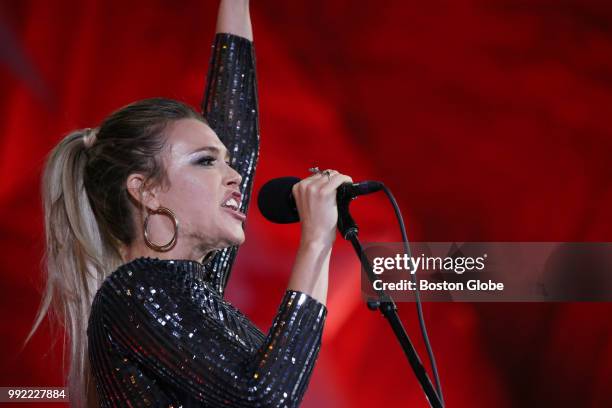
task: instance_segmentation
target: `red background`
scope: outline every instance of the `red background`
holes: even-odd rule
[[[310,165],[336,168],[356,179],[381,179],[395,192],[407,220],[410,239],[425,241],[612,241],[611,137],[612,75],[612,5],[597,1],[424,1],[318,1],[302,2],[256,1],[252,6],[259,79],[262,145],[255,190],[271,177],[305,174]],[[72,128],[96,126],[109,112],[136,99],[164,95],[199,106],[214,32],[216,1],[19,1],[0,3],[0,137],[1,359],[0,386],[61,386],[61,344],[53,344],[46,324],[23,351],[18,352],[38,306],[43,238],[39,183],[44,155]],[[425,304],[425,312],[449,407],[606,406],[612,405],[612,304],[476,304]],[[384,319],[366,309],[359,296],[359,270],[349,246],[339,238],[332,262],[328,317],[322,350],[303,406],[426,406],[424,397]],[[240,252],[227,297],[266,331],[286,284],[299,236],[299,227],[269,225],[253,206],[249,214],[247,242]],[[353,206],[365,241],[400,240],[390,207],[381,196],[363,198]],[[399,312],[424,358],[413,304],[401,304]]]

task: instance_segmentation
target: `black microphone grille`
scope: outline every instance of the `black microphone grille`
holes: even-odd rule
[[[271,222],[283,224],[294,223],[299,221],[299,215],[296,208],[292,193],[292,187],[302,179],[296,177],[283,177],[273,179],[264,184],[261,188],[258,195],[258,207],[263,216]]]

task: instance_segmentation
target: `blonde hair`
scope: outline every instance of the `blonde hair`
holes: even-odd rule
[[[199,114],[186,104],[166,98],[150,98],[130,104],[111,114],[98,129],[82,129],[70,133],[52,150],[47,158],[42,178],[42,198],[44,211],[46,247],[43,263],[46,274],[46,286],[33,326],[24,343],[28,342],[49,312],[52,323],[60,323],[64,328],[64,350],[67,336],[69,343],[69,368],[66,379],[72,406],[97,406],[96,390],[89,366],[87,328],[92,301],[103,280],[123,262],[119,250],[121,245],[129,246],[135,240],[134,215],[135,206],[126,190],[127,176],[133,172],[142,172],[154,183],[167,183],[160,152],[165,148],[164,128],[172,121],[189,118],[205,121]]]

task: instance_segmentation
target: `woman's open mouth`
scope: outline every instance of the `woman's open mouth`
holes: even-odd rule
[[[220,206],[224,208],[229,212],[236,218],[242,221],[244,221],[246,218],[245,214],[242,213],[239,208],[239,203],[237,199],[232,196],[223,203]]]

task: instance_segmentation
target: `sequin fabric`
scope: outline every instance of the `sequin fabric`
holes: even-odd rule
[[[241,37],[228,34],[217,34],[214,41],[204,98],[202,102],[202,112],[211,127],[219,137],[230,153],[230,163],[242,176],[241,191],[243,195],[241,210],[246,214],[252,193],[253,179],[259,152],[259,135],[257,90],[254,47],[251,41]],[[207,264],[207,269],[212,279],[212,284],[219,293],[223,294],[237,250],[235,246],[218,252],[212,262]]]
[[[266,336],[239,311],[221,297],[206,279],[207,271],[200,262],[187,260],[161,260],[154,258],[139,258],[122,266],[106,279],[94,298],[88,329],[90,361],[95,378],[101,407],[145,406],[166,407],[298,407],[308,383],[319,349],[326,312],[326,307],[307,294],[290,290],[286,291],[272,325]]]
[[[236,253],[236,247],[219,252],[205,264],[190,260],[163,260],[156,258],[141,257],[121,266],[106,278],[94,297],[87,330],[89,360],[101,407],[297,407],[303,397],[318,354],[327,310],[325,306],[305,293],[289,290],[285,292],[269,331],[265,334],[222,296]],[[243,210],[247,210],[258,153],[257,101],[253,45],[246,39],[228,34],[216,34],[203,105],[203,113],[211,126],[232,153],[231,163],[243,176],[242,190],[245,195]]]

